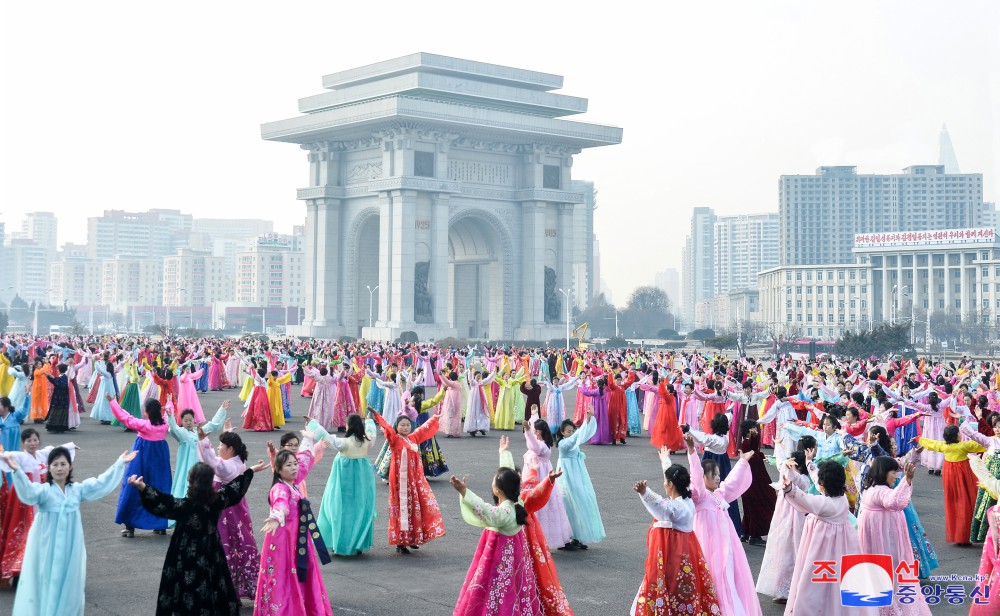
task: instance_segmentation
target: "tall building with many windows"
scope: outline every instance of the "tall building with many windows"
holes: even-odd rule
[[[232,300],[234,287],[232,277],[227,276],[227,269],[224,257],[214,256],[210,253],[188,249],[180,249],[177,254],[168,256],[163,258],[163,306],[207,307],[216,302],[227,302]]]
[[[854,234],[968,228],[979,227],[982,223],[983,201],[983,174],[948,174],[944,165],[913,165],[905,168],[902,174],[858,174],[855,166],[823,166],[813,175],[782,175],[779,182],[780,262],[785,265],[811,265],[851,263]]]
[[[727,294],[733,291],[757,288],[757,276],[760,272],[774,267],[778,265],[778,244],[779,222],[777,213],[764,214],[727,216],[719,216],[714,223],[713,296]]]
[[[53,212],[32,212],[26,214],[22,220],[21,237],[32,240],[52,254],[56,252],[57,242],[58,221]]]
[[[714,226],[716,217],[712,209],[707,207],[696,207],[693,211],[689,233],[686,239],[683,255],[682,288],[682,311],[683,319],[688,325],[694,321],[696,303],[714,296]]]
[[[236,253],[236,303],[245,306],[267,306],[300,307],[304,305],[305,298],[303,252],[293,250],[296,244],[291,235],[268,234],[261,237],[246,250]]]
[[[91,258],[110,259],[119,255],[160,259],[175,253],[177,249],[187,246],[187,235],[191,230],[193,217],[178,210],[152,209],[146,212],[127,212],[119,210],[105,210],[102,216],[88,218],[88,244]]]

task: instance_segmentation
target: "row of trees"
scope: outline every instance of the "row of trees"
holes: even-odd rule
[[[593,300],[587,310],[574,314],[574,320],[577,324],[588,323],[590,336],[609,338],[616,336],[616,318],[617,318],[618,332],[622,337],[641,338],[677,338],[676,319],[672,311],[672,303],[664,291],[654,286],[643,286],[635,289],[629,297],[624,309],[619,309],[607,300],[603,293]]]

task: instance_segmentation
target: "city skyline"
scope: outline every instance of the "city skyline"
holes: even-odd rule
[[[162,26],[150,31],[92,14],[86,7],[67,6],[59,22],[44,19],[39,5],[9,6],[2,45],[6,55],[0,84],[19,95],[4,97],[2,220],[10,231],[18,228],[24,211],[54,211],[60,220],[59,244],[83,241],[86,218],[107,209],[174,208],[215,218],[271,218],[277,232],[288,233],[306,213],[290,187],[301,185],[304,154],[260,141],[259,123],[295,113],[290,100],[314,92],[316,76],[420,50],[566,75],[566,93],[586,95],[592,102],[582,121],[619,125],[628,131],[622,145],[578,156],[573,176],[594,181],[599,194],[595,221],[605,278],[619,301],[650,276],[638,263],[651,263],[654,270],[680,266],[684,235],[669,226],[669,220],[689,220],[693,206],[711,207],[720,217],[778,210],[780,175],[809,174],[822,165],[853,165],[862,173],[897,173],[908,165],[936,163],[940,127],[947,123],[961,171],[984,175],[984,200],[998,202],[1000,125],[993,111],[1000,87],[1000,41],[990,33],[999,9],[989,2],[968,3],[944,13],[932,2],[910,3],[903,12],[890,3],[843,3],[834,8],[784,2],[760,6],[730,5],[721,19],[710,6],[674,7],[659,20],[610,15],[598,31],[588,16],[533,4],[530,20],[518,9],[489,16],[494,33],[516,31],[537,41],[528,47],[511,46],[507,36],[488,37],[471,19],[414,12],[405,19],[414,33],[428,26],[451,35],[438,38],[390,37],[376,48],[365,44],[370,34],[347,32],[316,53],[302,42],[320,38],[330,20],[362,19],[348,8],[313,5],[275,14],[234,11],[227,5],[208,6],[194,23],[183,14],[158,16]],[[565,37],[548,36],[553,23],[585,37],[610,34],[610,45],[567,45]],[[124,4],[110,15],[135,16]],[[57,200],[42,196],[48,189],[65,196]],[[186,33],[184,49],[178,47],[177,33]]]

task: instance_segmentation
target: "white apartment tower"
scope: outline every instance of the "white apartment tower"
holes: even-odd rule
[[[684,246],[682,280],[682,308],[683,320],[687,323],[692,323],[695,315],[695,307],[697,303],[713,296],[714,286],[714,225],[716,217],[712,209],[705,207],[696,207],[693,212],[690,229]]]
[[[858,174],[855,166],[823,166],[813,175],[782,175],[779,181],[780,262],[785,265],[815,265],[853,263],[852,249],[855,234],[972,228],[982,226],[983,198],[983,174],[946,174],[946,165],[913,165],[905,168],[902,174]]]
[[[56,252],[58,223],[56,216],[51,212],[32,212],[26,214],[22,220],[21,237],[32,240],[47,251],[53,258]]]
[[[188,249],[180,249],[177,254],[163,257],[163,305],[194,307],[212,306],[214,302],[232,301],[234,285],[232,277],[227,275],[227,269],[224,257],[214,256],[210,253]]]
[[[305,253],[292,251],[293,243],[291,236],[269,234],[260,237],[248,250],[237,253],[236,301],[243,306],[266,306],[299,307],[304,306],[305,296],[303,260]]]
[[[88,246],[91,258],[102,259],[110,259],[119,255],[159,259],[175,253],[177,249],[187,245],[187,235],[191,230],[193,217],[178,210],[153,209],[146,212],[127,212],[119,210],[105,210],[102,216],[88,218]]]
[[[713,249],[714,255],[713,295],[726,294],[733,291],[757,288],[757,276],[760,272],[778,266],[778,244],[779,222],[777,213],[752,215],[720,216],[715,220]]]

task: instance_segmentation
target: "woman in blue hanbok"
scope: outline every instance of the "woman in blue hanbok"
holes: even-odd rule
[[[640,387],[640,382],[636,381],[626,389],[627,418],[628,428],[628,436],[634,436],[641,435],[641,421],[640,416],[641,410],[639,406],[636,391]]]
[[[563,499],[574,537],[572,544],[582,549],[586,549],[586,543],[598,543],[605,537],[605,532],[592,482],[585,464],[586,455],[580,450],[580,446],[591,439],[597,433],[597,424],[591,411],[588,411],[581,426],[577,430],[571,419],[564,420],[559,427],[559,439],[557,444],[559,451],[558,469],[564,473],[558,480],[558,485],[563,495]]]
[[[175,467],[170,494],[178,499],[187,497],[188,475],[191,468],[200,461],[198,450],[198,437],[193,409],[185,409],[181,414],[181,426],[175,419],[175,411],[172,404],[168,403],[164,415],[166,416],[169,434],[178,442]],[[203,433],[208,434],[222,430],[226,421],[231,402],[226,399],[211,420],[200,427]]]
[[[27,376],[22,366],[14,365],[7,369],[8,374],[15,379],[7,397],[10,399],[12,406],[16,409],[20,408],[27,394],[29,388]]]
[[[80,508],[81,502],[98,500],[114,491],[121,481],[127,464],[137,455],[135,451],[126,452],[106,471],[98,477],[78,483],[71,482],[72,465],[68,450],[60,447],[49,453],[47,472],[49,483],[33,483],[19,466],[14,456],[4,454],[7,463],[15,468],[13,484],[22,503],[38,507],[35,519],[28,533],[24,559],[12,613],[21,616],[78,616],[84,613],[84,593],[86,581],[86,551]]]
[[[111,421],[114,419],[107,396],[117,397],[114,385],[114,372],[113,365],[110,360],[104,360],[94,362],[95,377],[99,380],[99,385],[97,395],[91,411],[91,418],[95,419],[106,425],[110,425]]]

